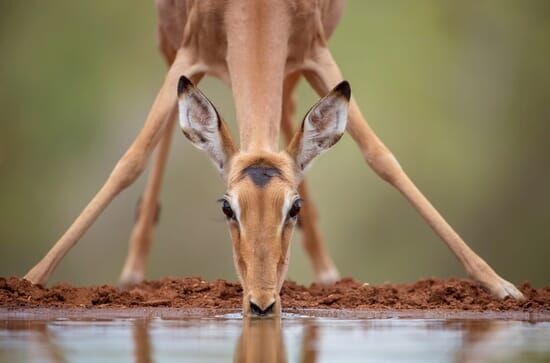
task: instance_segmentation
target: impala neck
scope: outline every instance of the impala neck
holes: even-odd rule
[[[225,20],[227,35],[227,61],[235,103],[237,120],[239,127],[241,150],[246,152],[258,150],[271,151],[277,151],[281,116],[283,83],[287,53],[288,33],[289,23],[287,9],[278,1],[243,0],[229,3]]]

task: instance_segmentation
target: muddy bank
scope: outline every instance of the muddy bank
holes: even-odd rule
[[[536,289],[525,283],[519,287],[527,299],[520,302],[510,299],[500,300],[492,297],[478,284],[469,280],[459,279],[425,279],[409,284],[387,284],[370,286],[348,278],[328,287],[313,284],[307,287],[291,282],[286,282],[281,293],[284,308],[327,309],[372,309],[381,310],[434,309],[456,311],[520,311],[531,312],[550,311],[550,287]],[[223,280],[207,281],[200,278],[168,278],[152,281],[147,281],[128,289],[123,290],[109,285],[86,287],[76,287],[63,283],[47,288],[32,285],[28,282],[18,278],[0,278],[0,308],[128,308],[151,307],[190,308],[210,308],[223,309],[240,308],[242,291],[239,284]]]

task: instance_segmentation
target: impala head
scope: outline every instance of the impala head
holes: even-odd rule
[[[281,309],[279,292],[286,275],[289,259],[289,245],[293,229],[297,220],[302,202],[297,189],[305,171],[315,157],[335,144],[345,131],[350,90],[349,84],[344,81],[337,86],[307,113],[301,126],[286,149],[279,152],[254,151],[242,152],[237,150],[226,126],[209,100],[185,77],[181,77],[178,85],[180,125],[185,136],[198,148],[206,152],[227,184],[226,192],[219,201],[221,209],[227,220],[233,244],[234,263],[243,289],[243,311],[245,315],[266,315],[279,314]]]

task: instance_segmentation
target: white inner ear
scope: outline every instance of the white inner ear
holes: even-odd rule
[[[216,111],[212,105],[201,92],[195,89],[181,95],[178,102],[179,110],[179,120],[180,126],[185,135],[195,147],[206,152],[214,163],[221,174],[225,165],[226,157],[223,148],[219,127],[219,118]]]
[[[297,162],[301,170],[305,170],[309,166],[312,159],[323,152],[327,150],[338,141],[345,131],[348,115],[348,103],[346,99],[340,95],[329,95],[312,108],[306,116],[304,120],[304,131],[300,151]]]

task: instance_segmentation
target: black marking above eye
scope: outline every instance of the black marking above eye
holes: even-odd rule
[[[275,167],[261,166],[249,166],[242,171],[242,174],[250,177],[256,186],[262,187],[269,183],[272,177],[278,176],[282,175],[279,169]]]

